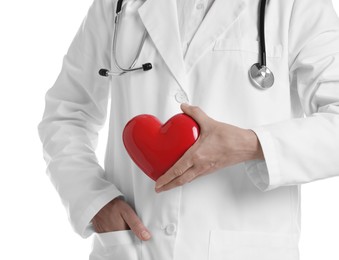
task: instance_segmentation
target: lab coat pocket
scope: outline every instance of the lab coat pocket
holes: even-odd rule
[[[246,52],[250,54],[258,54],[260,50],[260,47],[259,42],[252,39],[234,38],[221,38],[216,41],[213,48],[213,51],[219,51],[242,52]],[[277,58],[281,57],[283,48],[281,44],[273,44],[269,41],[267,42],[266,43],[266,53],[267,57],[276,58]]]
[[[228,259],[233,260],[299,260],[298,243],[298,235],[290,234],[258,233],[260,232],[242,232],[223,230],[212,230],[210,233],[209,260],[224,260]]]
[[[141,260],[141,250],[140,248],[141,244],[140,242],[131,230],[125,230],[123,231],[119,231],[103,233],[95,233],[93,243],[93,248],[89,258],[91,260],[110,260],[114,259],[135,260]]]

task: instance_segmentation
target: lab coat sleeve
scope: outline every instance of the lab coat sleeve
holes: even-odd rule
[[[306,117],[293,119],[269,125],[265,125],[251,129],[257,134],[263,149],[265,161],[254,161],[245,163],[249,176],[257,187],[264,191],[271,190],[281,186],[296,185],[339,175],[339,40],[339,20],[330,0],[313,1],[305,0],[295,0],[289,30],[289,63],[291,88],[297,91]]]
[[[94,232],[90,222],[96,213],[105,205],[114,198],[118,196],[123,196],[119,190],[113,184],[106,180],[104,170],[99,164],[95,152],[98,140],[98,132],[104,125],[107,115],[107,107],[110,93],[109,86],[109,79],[98,76],[98,71],[101,67],[110,68],[110,52],[112,16],[110,14],[111,1],[105,0],[94,0],[63,60],[62,69],[55,83],[47,92],[45,98],[45,109],[42,120],[38,126],[39,135],[43,145],[44,158],[47,164],[47,173],[59,194],[68,214],[71,223],[76,232],[85,238]]]

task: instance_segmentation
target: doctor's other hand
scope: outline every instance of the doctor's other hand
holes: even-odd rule
[[[200,135],[198,139],[172,167],[163,175],[157,180],[155,190],[159,192],[165,191],[188,183],[198,177],[212,173],[219,169],[249,160],[260,159],[264,159],[264,157],[260,143],[256,135],[252,130],[244,129],[231,125],[217,121],[207,116],[199,107],[191,106],[187,104],[181,104],[181,108],[184,113],[192,117],[200,125]]]
[[[143,224],[135,212],[130,205],[120,198],[115,198],[107,204],[96,214],[92,220],[92,223],[96,232],[98,233],[111,232],[131,229],[136,236],[141,240],[145,241],[151,239],[151,234]]]

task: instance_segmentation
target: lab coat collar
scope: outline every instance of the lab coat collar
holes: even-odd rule
[[[218,37],[228,29],[234,22],[243,10],[245,6],[245,2],[240,0],[215,0],[210,9],[204,18],[193,38],[188,48],[185,58],[186,74],[190,71],[202,55],[208,50],[212,43],[216,41]]]
[[[177,14],[177,9],[176,0],[147,0],[138,10],[139,15],[147,31],[163,59],[180,86],[185,89],[185,82],[186,76],[196,63],[209,47],[235,20],[244,8],[245,4],[243,0],[215,0],[196,33],[193,38],[190,45],[187,50],[185,57],[183,57],[183,51],[180,36]]]
[[[147,31],[163,59],[180,86],[184,89],[185,83],[185,69],[182,51],[178,21],[177,16],[176,0],[147,0],[138,10],[141,19]]]

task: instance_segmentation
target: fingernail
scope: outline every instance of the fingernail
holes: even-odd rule
[[[141,235],[143,239],[147,240],[150,239],[151,236],[149,232],[145,231],[142,231]]]

